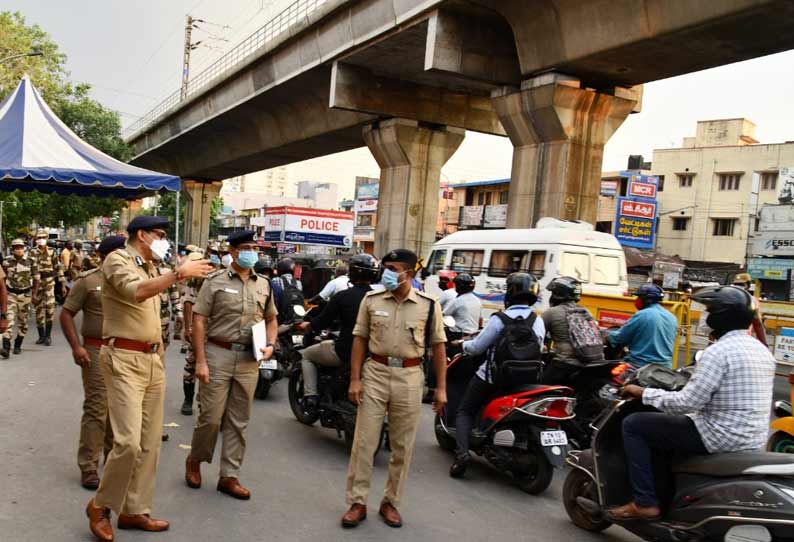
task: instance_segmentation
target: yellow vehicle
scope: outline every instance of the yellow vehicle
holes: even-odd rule
[[[778,417],[770,426],[773,432],[768,442],[767,447],[768,451],[786,453],[794,453],[794,416],[792,416],[792,404],[794,404],[794,369],[788,376],[788,381],[791,387],[791,392],[790,401],[776,401],[774,412]]]

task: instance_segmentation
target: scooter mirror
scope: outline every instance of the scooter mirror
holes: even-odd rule
[[[455,318],[452,316],[448,315],[443,317],[443,321],[444,325],[445,326],[450,328],[455,326],[456,322]]]
[[[300,305],[293,305],[293,310],[296,316],[301,317],[305,316],[306,315],[306,311],[304,307]]]
[[[703,350],[700,350],[696,352],[694,356],[694,362],[697,363],[702,359],[703,354]]]

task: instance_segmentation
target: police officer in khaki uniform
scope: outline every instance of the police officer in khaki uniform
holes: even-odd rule
[[[25,251],[25,242],[21,239],[13,239],[12,244],[12,254],[3,261],[3,267],[7,275],[6,283],[8,291],[8,328],[3,337],[3,343],[0,355],[4,358],[8,358],[11,347],[11,340],[15,323],[17,336],[15,337],[13,350],[14,354],[20,354],[22,343],[27,332],[33,285],[33,277],[35,273],[35,260]]]
[[[392,527],[401,527],[402,520],[397,509],[403,493],[413,451],[421,410],[424,382],[422,358],[427,346],[432,346],[433,361],[437,380],[434,408],[439,411],[446,403],[446,368],[445,337],[440,306],[435,298],[411,287],[417,264],[417,255],[407,249],[398,249],[388,253],[382,260],[384,270],[382,280],[385,290],[367,294],[361,304],[353,333],[354,339],[351,357],[351,379],[348,398],[359,407],[348,472],[346,497],[350,508],[342,518],[342,526],[348,528],[356,526],[366,518],[366,508],[375,451],[379,440],[384,417],[388,412],[391,452],[387,484],[379,512],[386,524]]]
[[[104,279],[100,269],[96,267],[85,270],[79,275],[65,301],[60,316],[61,327],[67,340],[71,346],[74,362],[81,367],[84,395],[83,409],[77,458],[81,474],[81,485],[87,489],[97,489],[99,484],[98,470],[99,460],[104,451],[106,456],[112,447],[112,435],[108,419],[106,390],[99,364],[99,354],[102,343],[102,315],[101,292]],[[122,236],[112,236],[104,239],[98,249],[101,258],[124,246],[126,238]],[[83,312],[81,331],[83,338],[82,344],[77,334],[74,318],[79,311]]]
[[[254,356],[252,326],[262,320],[266,322],[266,347],[261,350],[266,360],[272,356],[277,334],[277,314],[269,282],[252,271],[258,259],[253,230],[232,233],[228,239],[233,260],[228,269],[220,270],[209,275],[202,286],[193,310],[193,344],[196,362],[195,374],[200,383],[198,398],[200,412],[193,436],[191,450],[186,461],[186,482],[189,487],[198,489],[201,485],[200,463],[212,461],[219,431],[223,433],[219,478],[217,490],[238,499],[250,499],[250,492],[239,484],[238,476],[245,450],[245,436],[258,377],[258,364]]]
[[[102,267],[104,279],[102,286],[103,344],[100,351],[99,362],[106,388],[109,415],[113,433],[113,448],[106,460],[104,471],[96,496],[89,501],[86,510],[91,531],[100,541],[109,541],[114,538],[109,516],[112,510],[119,514],[118,528],[161,532],[169,527],[168,522],[150,518],[163,426],[163,407],[165,380],[160,315],[160,294],[179,280],[204,275],[211,269],[207,261],[188,261],[170,273],[159,275],[155,265],[167,257],[170,246],[165,237],[168,220],[162,217],[138,216],[129,223],[127,230],[130,236],[125,248],[116,250],[105,258]]]

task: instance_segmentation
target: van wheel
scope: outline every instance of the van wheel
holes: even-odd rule
[[[540,494],[548,488],[552,481],[554,468],[541,450],[531,446],[527,452],[528,456],[528,470],[519,474],[513,474],[520,488],[527,493],[534,495]]]
[[[788,434],[782,431],[778,431],[773,434],[768,443],[767,449],[771,452],[785,453],[794,454],[794,436]]]
[[[456,448],[456,442],[444,429],[441,423],[440,415],[436,414],[434,422],[434,427],[436,439],[440,448],[446,451],[454,452]]]
[[[562,496],[564,506],[569,517],[574,524],[583,529],[593,532],[599,532],[609,527],[612,523],[602,518],[593,516],[578,504],[577,498],[582,497],[597,502],[598,498],[595,486],[595,482],[586,474],[578,469],[572,469],[568,474],[564,483]]]

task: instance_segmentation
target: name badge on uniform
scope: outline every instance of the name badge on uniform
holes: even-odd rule
[[[239,290],[228,288],[224,288],[223,291],[227,293],[234,294],[239,294]]]
[[[379,316],[388,317],[389,315],[389,313],[385,311],[380,310],[376,310],[374,314],[375,316]]]
[[[95,287],[96,292],[97,291],[101,291],[102,287],[100,286],[96,286],[98,287]]]
[[[139,256],[135,256],[135,261],[138,266],[143,266],[144,264],[144,263],[143,259]]]

